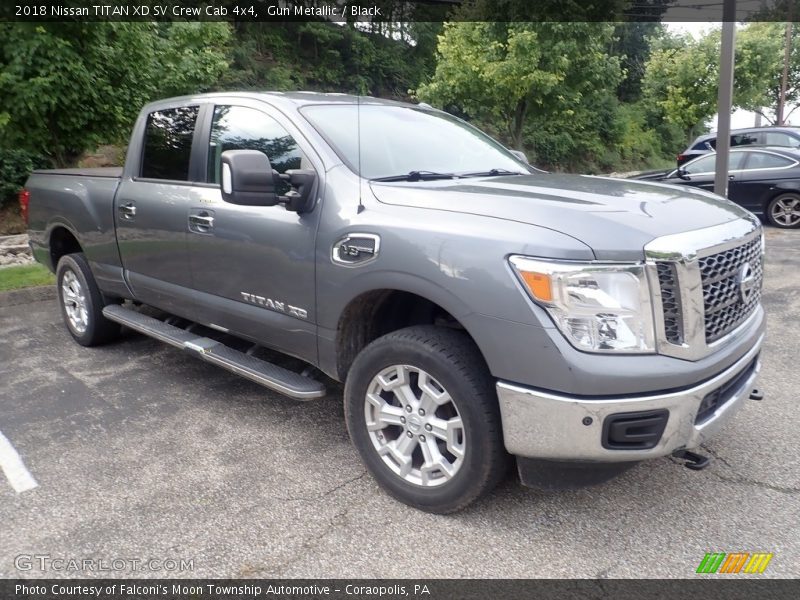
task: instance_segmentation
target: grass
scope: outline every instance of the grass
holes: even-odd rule
[[[39,286],[50,285],[55,283],[55,278],[53,274],[43,266],[38,264],[0,268],[0,291],[4,291]]]

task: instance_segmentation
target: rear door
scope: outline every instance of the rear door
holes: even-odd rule
[[[190,204],[190,182],[197,178],[192,166],[192,153],[200,110],[200,106],[177,105],[152,111],[138,122],[132,138],[141,140],[141,152],[128,157],[128,169],[115,198],[115,217],[118,246],[128,282],[137,299],[162,309],[188,318],[192,318],[191,277],[187,243],[187,221]]]
[[[314,169],[317,174],[317,195],[322,188],[323,165],[298,129],[282,114],[265,103],[238,99],[208,107],[210,124],[203,134],[206,184],[192,187],[188,240],[199,321],[219,327],[260,342],[286,353],[310,360],[316,360],[315,241],[321,208],[318,204],[311,212],[300,214],[286,210],[283,206],[241,206],[223,202],[219,186],[221,153],[234,149],[254,149],[264,152],[270,160],[272,168],[280,173],[293,169]],[[287,183],[277,193],[284,194],[290,189]]]
[[[783,155],[765,150],[754,150],[746,152],[747,159],[743,170],[731,184],[729,198],[754,213],[759,214],[763,213],[767,199],[775,193],[776,186],[783,180],[790,179],[797,179],[798,175],[797,168],[798,162]]]

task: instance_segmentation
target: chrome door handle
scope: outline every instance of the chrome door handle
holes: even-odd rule
[[[189,215],[189,220],[190,224],[199,227],[209,228],[213,227],[214,219],[212,216],[193,215]]]
[[[136,206],[132,203],[128,203],[119,207],[119,212],[122,214],[123,218],[126,218],[130,219],[136,216]]]

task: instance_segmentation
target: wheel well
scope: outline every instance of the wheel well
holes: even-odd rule
[[[82,252],[82,248],[73,234],[67,229],[63,227],[56,227],[50,235],[50,241],[49,246],[51,263],[54,272],[61,257],[65,255],[78,252]]]
[[[458,329],[466,331],[462,324],[447,311],[432,301],[412,293],[395,290],[373,290],[357,297],[348,304],[339,320],[337,335],[337,373],[340,380],[344,381],[354,360],[364,347],[379,337],[396,330],[415,325],[430,324]]]

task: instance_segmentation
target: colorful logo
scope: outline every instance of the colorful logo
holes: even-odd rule
[[[706,553],[703,559],[697,568],[696,573],[703,574],[731,574],[746,573],[750,574],[763,573],[767,567],[773,556],[773,553]]]

